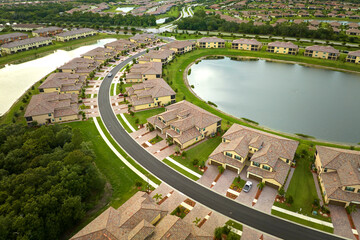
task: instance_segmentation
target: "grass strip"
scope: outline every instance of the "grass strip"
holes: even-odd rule
[[[113,93],[115,84],[113,82],[111,85],[110,92],[110,96],[111,96],[115,95]]]
[[[228,220],[225,224],[234,228],[238,230],[243,231],[243,225],[232,220]]]
[[[97,117],[100,127],[110,142],[121,155],[132,165],[138,170],[146,176],[155,183],[159,185],[161,182],[161,181],[148,172],[137,163],[130,157],[126,154],[124,150],[119,146],[111,136],[105,127],[100,117]]]
[[[185,170],[169,161],[170,160],[165,159],[162,161],[172,168],[177,171],[181,173],[186,176],[195,181],[199,180],[197,179],[200,179],[195,176],[191,174]]]
[[[313,228],[330,233],[334,233],[334,229],[330,227],[319,224],[309,221],[292,216],[272,209],[271,214],[288,220]]]
[[[131,130],[122,118],[120,114],[118,115],[117,116],[117,117],[119,120],[121,124],[128,133],[132,133],[132,131]]]

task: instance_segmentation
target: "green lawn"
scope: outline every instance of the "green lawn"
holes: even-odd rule
[[[228,220],[225,224],[234,228],[241,231],[243,230],[243,225],[232,220]]]
[[[197,181],[199,178],[191,174],[185,170],[169,161],[170,160],[164,159],[163,162],[167,164],[170,167],[186,176],[195,181]]]
[[[163,140],[163,138],[157,135],[157,136],[150,140],[149,139],[149,143],[154,144],[155,144]]]
[[[118,115],[117,116],[117,117],[119,120],[121,124],[128,133],[131,133],[132,131],[122,118],[120,114]]]
[[[333,233],[334,231],[334,229],[330,227],[319,224],[302,219],[295,217],[291,215],[286,214],[278,211],[272,210],[271,213],[273,215],[289,220],[303,225],[318,229],[329,233]]]
[[[126,118],[132,126],[136,129],[138,129],[138,125],[147,123],[147,118],[161,113],[165,111],[165,109],[163,108],[156,108],[154,109],[141,111],[134,114],[134,116],[129,115],[131,114],[126,113],[124,114]],[[139,123],[137,124],[135,123],[137,118],[138,120],[139,118]]]
[[[161,181],[148,172],[138,164],[130,157],[125,153],[123,149],[119,146],[111,136],[107,130],[102,122],[100,117],[97,117],[98,122],[100,126],[100,127],[110,142],[123,157],[132,165],[138,170],[146,176],[155,183],[158,184],[162,183],[161,182]],[[118,161],[121,161],[119,158]]]
[[[198,168],[193,166],[193,163],[192,163],[194,159],[198,159],[200,164],[201,160],[206,162],[209,156],[214,150],[221,142],[221,138],[222,137],[218,136],[217,137],[211,138],[190,149],[185,151],[186,153],[186,158],[185,156],[184,160],[182,156],[177,156],[171,155],[170,157],[181,164],[198,173],[202,175],[203,173]]]
[[[331,222],[331,218],[326,218],[320,215],[314,216],[312,214],[312,204],[315,198],[318,198],[314,181],[313,176],[310,170],[311,161],[314,157],[315,148],[301,143],[297,150],[297,154],[301,157],[296,158],[297,162],[296,168],[292,178],[286,194],[293,196],[294,202],[289,207],[288,205],[276,202],[273,205],[284,208],[288,210],[319,219],[325,221]]]
[[[117,91],[119,91],[120,94],[120,92],[123,93],[125,92],[127,87],[130,87],[134,84],[132,83],[127,83],[125,84],[120,85],[119,83]]]
[[[174,17],[178,18],[180,16],[180,12],[177,6],[173,6],[175,7],[172,7],[169,11],[164,14],[163,14],[156,16],[156,19],[159,19],[169,17]]]
[[[62,49],[67,50],[72,50],[78,47],[95,43],[98,40],[106,38],[127,38],[130,36],[124,35],[111,35],[100,33],[98,35],[89,37],[83,39],[79,39],[67,42],[61,42],[53,41],[52,45],[39,48],[6,56],[0,58],[0,67],[6,64],[13,63],[19,63],[35,59],[53,53],[54,50]]]
[[[110,92],[110,96],[113,96],[114,94],[113,95],[114,89],[115,84],[113,82],[111,85]]]
[[[335,147],[345,148],[349,149],[349,146],[345,146],[321,142],[308,139],[302,139],[292,135],[288,135],[264,129],[260,127],[252,125],[238,118],[223,113],[212,107],[205,102],[199,99],[193,94],[190,92],[183,79],[183,73],[188,65],[195,61],[198,58],[211,55],[242,56],[265,58],[288,61],[294,61],[328,67],[333,67],[333,68],[349,70],[360,72],[360,69],[358,65],[350,63],[346,63],[339,61],[316,59],[303,56],[297,56],[277,54],[265,52],[258,52],[242,51],[230,49],[203,49],[199,50],[195,50],[189,53],[187,53],[176,58],[170,64],[163,67],[165,75],[164,79],[172,82],[171,87],[178,92],[176,96],[178,102],[186,98],[186,100],[222,118],[224,122],[229,122],[229,124],[236,123],[254,128],[277,135],[299,141],[308,144],[312,143],[314,144]]]

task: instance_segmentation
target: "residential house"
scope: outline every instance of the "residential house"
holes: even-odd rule
[[[114,59],[117,55],[115,51],[111,49],[107,48],[99,47],[85,53],[81,55],[81,57],[98,61],[100,64],[105,62],[108,59]]]
[[[145,81],[149,79],[161,78],[162,76],[162,63],[156,62],[147,62],[149,63],[137,64],[133,65],[130,70],[130,72],[126,74],[126,81],[129,82],[141,82]]]
[[[165,45],[163,48],[168,49],[175,51],[175,54],[184,54],[184,53],[192,51],[195,47],[195,42],[191,41],[174,41]]]
[[[276,41],[268,44],[267,50],[268,52],[284,54],[296,55],[298,51],[299,47],[291,42],[284,42]]]
[[[83,86],[86,82],[86,76],[77,74],[73,74],[64,72],[59,72],[57,73],[53,73],[49,75],[46,79],[38,88],[41,93],[43,92],[46,93],[52,92],[65,93],[71,93],[80,94]]]
[[[97,61],[92,59],[82,58],[75,58],[70,61],[59,67],[59,71],[62,72],[76,74],[88,76],[89,74],[97,68],[99,67],[100,63]]]
[[[54,27],[48,27],[35,30],[32,32],[33,36],[37,36],[48,37],[53,36],[57,34],[62,32],[63,30],[62,28],[53,26]]]
[[[149,125],[158,130],[168,138],[170,138],[180,149],[184,149],[204,139],[208,136],[213,135],[221,129],[221,121],[222,119],[183,99],[183,101],[167,106],[166,111],[157,115],[147,119]]]
[[[176,216],[168,215],[168,211],[163,206],[156,204],[154,200],[146,193],[139,191],[117,209],[115,209],[111,206],[86,226],[69,240],[109,239],[114,240],[122,240],[127,239],[131,240],[144,239],[150,240],[169,239],[183,240],[188,239],[195,239],[210,240],[213,238],[211,234],[206,233],[202,230],[193,224],[188,224],[182,219]]]
[[[174,58],[175,52],[175,51],[168,49],[161,49],[159,50],[151,50],[140,58],[138,60],[140,64],[148,62],[159,62],[163,64],[161,65],[164,65],[168,63]]]
[[[222,141],[218,147],[209,155],[209,164],[221,166],[229,170],[234,171],[239,175],[245,166],[249,166],[247,169],[247,177],[263,182],[268,185],[278,189],[284,184],[287,175],[293,162],[293,159],[298,145],[297,141],[292,140],[251,128],[243,126],[234,123],[227,132],[222,137]]]
[[[340,55],[340,54],[339,50],[336,49],[331,46],[326,46],[312,45],[314,46],[309,46],[305,48],[304,56],[306,56],[316,58],[326,59],[331,60],[337,60]]]
[[[131,51],[135,51],[136,47],[136,44],[128,40],[124,39],[119,39],[119,40],[105,44],[105,48],[111,49],[114,50],[119,53],[125,53]]]
[[[64,94],[60,94],[57,92],[50,92],[36,95],[33,95],[26,109],[24,117],[25,117],[27,123],[30,124],[35,121],[39,124],[44,124],[55,123],[74,120],[78,120],[78,113],[79,109],[78,104],[78,95],[68,93]]]
[[[44,27],[42,25],[32,24],[14,24],[10,27],[15,31],[31,31],[42,28]]]
[[[320,146],[316,146],[315,161],[315,166],[317,171],[322,193],[326,204],[332,204],[346,207],[352,204],[360,206],[360,152],[358,151],[348,150],[328,147]]]
[[[360,62],[360,50],[355,51],[349,52],[346,58],[347,63],[348,62],[357,63],[359,64]]]
[[[13,42],[8,43],[1,46],[2,48],[2,52],[8,54],[13,54],[15,53],[29,50],[49,45],[53,44],[52,43],[52,39],[48,37],[35,37],[33,38],[28,38],[21,40]]]
[[[360,36],[360,30],[359,29],[355,29],[354,28],[346,30],[346,33],[347,35]]]
[[[197,44],[196,45],[200,48],[225,48],[225,40],[220,38],[214,37],[204,37],[202,38],[197,40]]]
[[[17,32],[13,33],[12,33],[0,35],[0,44],[3,44],[15,41],[22,40],[28,38],[28,34],[21,33]]]
[[[144,33],[142,34],[138,34],[134,36],[129,38],[130,41],[135,43],[140,47],[144,45],[151,45],[155,44],[161,40],[158,38],[153,34],[148,34]]]
[[[248,50],[251,51],[260,51],[262,46],[261,42],[260,42],[255,39],[246,39],[240,38],[242,39],[233,40],[232,45],[232,49]]]
[[[60,33],[55,36],[57,41],[65,42],[77,39],[84,38],[91,36],[93,36],[97,34],[97,31],[93,29],[87,28],[82,28],[74,30],[73,30]]]
[[[349,23],[348,22],[348,27],[351,29],[358,29],[360,27],[359,23],[353,22]]]
[[[170,104],[175,102],[175,96],[176,94],[172,88],[161,78],[156,78],[154,79],[150,79],[142,83],[132,85],[131,87],[126,88],[126,92],[128,95],[130,104],[132,105],[135,111],[140,110],[158,107]]]

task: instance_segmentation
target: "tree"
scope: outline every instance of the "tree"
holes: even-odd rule
[[[173,145],[173,139],[171,137],[167,137],[166,139],[166,143],[170,146]],[[175,150],[175,152],[176,152],[176,151]]]
[[[157,201],[162,199],[162,197],[163,199],[162,194],[158,194],[158,193],[154,195],[153,198],[154,199]]]
[[[278,190],[278,194],[283,197],[285,193],[285,191],[283,187],[282,187]]]
[[[289,194],[286,198],[286,202],[291,205],[293,202],[293,197],[290,195]]]
[[[356,205],[350,205],[346,207],[346,210],[348,214],[354,213],[358,211],[357,210]]]
[[[216,227],[218,228],[215,228],[214,232],[214,236],[216,240],[221,240],[222,238],[222,228],[220,227]]]
[[[136,181],[135,184],[136,187],[140,188],[143,184],[142,182],[138,181]]]
[[[197,216],[193,222],[196,226],[198,225],[201,220],[201,218],[197,218]]]
[[[261,190],[264,188],[265,184],[264,182],[259,182],[257,185],[257,187]]]
[[[232,232],[230,232],[227,236],[227,238],[225,239],[230,240],[239,240],[240,239],[239,236]]]
[[[221,175],[224,171],[225,170],[223,166],[221,164],[219,167],[218,165],[218,170]]]

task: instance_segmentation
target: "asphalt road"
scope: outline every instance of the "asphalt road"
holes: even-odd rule
[[[323,239],[329,240],[340,239],[339,237],[322,232],[298,225],[293,223],[261,212],[241,204],[217,193],[208,188],[201,185],[183,176],[158,160],[133,140],[119,122],[111,107],[109,94],[112,80],[116,73],[127,64],[133,60],[131,58],[138,57],[146,52],[141,52],[121,63],[112,70],[113,76],[107,77],[103,80],[98,93],[98,105],[101,117],[107,129],[121,147],[133,158],[146,169],[161,180],[194,200],[220,213],[247,225],[254,228],[282,239],[316,240]]]

